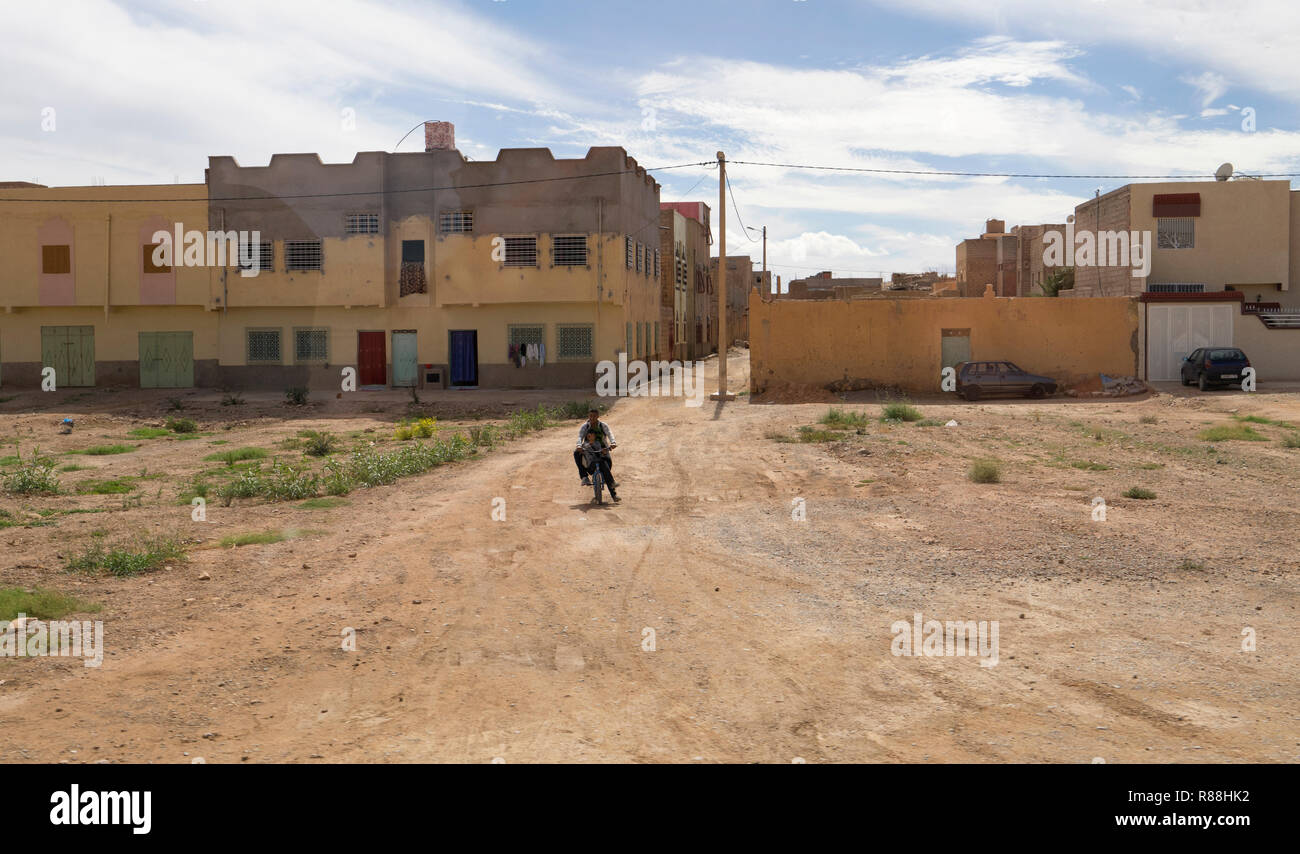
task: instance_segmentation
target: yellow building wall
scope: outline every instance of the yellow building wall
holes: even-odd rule
[[[1069,383],[1090,374],[1137,375],[1138,306],[1131,298],[1099,298],[1071,301],[1045,298],[1006,298],[878,300],[779,300],[766,303],[751,293],[751,389],[760,393],[772,380],[819,386],[847,378],[900,386],[911,391],[940,391],[942,329],[969,329],[972,360],[1011,360],[1024,369]]]
[[[35,363],[41,360],[41,326],[94,326],[94,345],[96,361],[137,361],[139,357],[139,333],[192,331],[194,360],[215,359],[218,355],[218,314],[194,306],[134,306],[113,308],[106,318],[102,307],[58,307],[18,310],[11,313],[0,313],[0,361],[7,363]]]
[[[1131,230],[1150,232],[1153,258],[1148,283],[1187,282],[1204,284],[1207,291],[1222,290],[1225,285],[1280,284],[1284,292],[1291,282],[1292,203],[1288,181],[1235,181],[1223,182],[1131,184]],[[1157,222],[1151,214],[1153,195],[1198,192],[1201,198],[1201,215],[1195,218],[1194,247],[1186,249],[1155,249]],[[1271,287],[1265,291],[1264,300],[1278,299],[1279,291]],[[1093,228],[1085,219],[1077,228]]]
[[[40,306],[41,243],[37,231],[51,218],[60,217],[73,228],[72,268],[75,276],[75,305],[136,305],[140,303],[142,244],[141,229],[152,222],[171,232],[178,221],[187,230],[207,231],[207,192],[204,184],[109,186],[44,188],[16,188],[0,190],[0,197],[25,201],[0,201],[0,293],[0,306]],[[210,280],[219,269],[175,266],[175,303],[179,305],[204,305],[208,303]],[[115,199],[140,200],[120,202]]]
[[[258,275],[245,277],[233,266],[227,269],[224,285],[226,305],[232,308],[259,306],[377,306],[385,304],[384,285],[385,280],[384,263],[385,242],[381,235],[352,235],[345,238],[326,238],[322,240],[322,270],[285,272],[284,240],[272,240],[274,271],[259,271]],[[213,281],[214,297],[223,297],[223,284],[217,274]],[[220,306],[221,302],[214,299],[214,304]]]

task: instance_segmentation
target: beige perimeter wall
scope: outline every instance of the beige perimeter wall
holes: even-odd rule
[[[877,385],[895,385],[911,391],[940,391],[943,329],[969,329],[972,360],[1011,360],[1026,370],[1068,382],[1099,372],[1123,377],[1138,374],[1138,314],[1136,302],[1128,297],[1064,300],[1048,298],[983,298],[892,300],[765,301],[751,296],[751,390],[761,392],[773,380],[819,386],[847,378]]]

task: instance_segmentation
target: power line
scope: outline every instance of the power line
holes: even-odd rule
[[[1037,178],[1072,179],[1161,179],[1166,180],[1185,179],[1217,179],[1216,175],[1201,175],[1197,174],[1179,175],[1143,175],[1055,174],[977,172],[926,170],[883,169],[879,168],[826,166],[803,164],[758,162],[752,161],[728,160],[729,164],[760,166],[795,169],[883,174],[922,175],[966,177]],[[1251,176],[1262,178],[1285,178],[1300,177],[1300,173],[1258,173]]]
[[[751,242],[757,242],[755,239],[749,236],[748,230],[743,223],[743,218],[741,218],[729,177],[727,176],[726,181],[727,187],[732,203],[732,208],[742,229],[741,233]]]
[[[361,196],[385,196],[406,193],[423,193],[450,190],[462,190],[585,179],[637,173],[642,170],[615,170],[605,172],[577,175],[472,184],[455,184],[442,186],[327,193],[195,198],[129,198],[107,199],[59,199],[37,198],[32,199],[0,198],[0,202],[70,203],[145,203],[168,202],[205,202],[268,201],[291,199],[334,198]],[[716,164],[716,160],[661,167],[645,168],[645,173]],[[27,188],[32,189],[52,189],[48,188]]]

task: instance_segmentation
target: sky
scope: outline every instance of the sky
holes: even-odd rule
[[[1079,0],[1060,6],[1035,0],[788,0],[623,2],[619,0],[406,0],[136,0],[0,1],[0,178],[56,185],[201,182],[209,155],[232,155],[243,165],[264,165],[275,152],[318,152],[326,162],[350,162],[357,151],[421,151],[424,119],[452,121],[461,153],[476,160],[493,160],[501,148],[548,147],[559,157],[582,157],[590,146],[622,145],[641,165],[654,169],[711,161],[723,150],[729,162],[727,253],[761,259],[761,242],[745,228],[768,228],[768,268],[785,280],[826,270],[848,277],[955,268],[955,243],[981,233],[988,217],[1014,224],[1062,221],[1084,199],[1130,182],[1123,178],[1007,178],[838,172],[797,167],[1083,175],[1206,176],[1227,161],[1243,174],[1300,173],[1300,76],[1295,71],[1300,5],[1292,0]],[[719,207],[716,166],[656,170],[664,201],[701,200]]]

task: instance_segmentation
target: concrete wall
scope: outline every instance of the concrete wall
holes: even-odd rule
[[[977,238],[964,240],[956,246],[956,277],[959,290],[965,295],[977,295],[983,292],[984,285],[995,283],[997,275],[997,245],[995,241]]]
[[[772,380],[819,386],[847,378],[929,392],[940,390],[942,330],[970,329],[972,359],[1010,360],[1027,370],[1068,382],[1089,374],[1136,375],[1138,364],[1138,309],[1132,299],[1100,299],[1083,302],[1041,298],[924,299],[907,300],[803,301],[751,301],[751,388],[758,393]]]
[[[1273,381],[1300,381],[1300,329],[1269,329],[1255,314],[1233,314],[1233,345],[1243,349],[1257,373],[1257,382],[1262,383]],[[1234,312],[1240,310],[1234,306]]]

